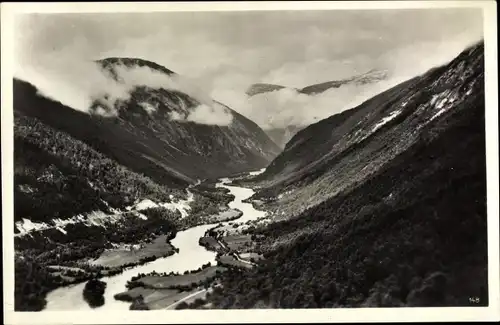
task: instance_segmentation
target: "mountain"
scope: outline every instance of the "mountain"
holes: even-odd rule
[[[252,85],[251,85],[246,92],[247,96],[252,96],[263,93],[270,92],[277,90],[279,90],[287,87],[279,85],[270,84],[264,83],[257,83]]]
[[[228,125],[210,125],[172,119],[171,114],[186,116],[199,105],[197,100],[178,90],[136,86],[127,102],[117,101],[112,108],[101,105],[100,98],[96,100],[89,113],[81,112],[38,94],[36,87],[24,81],[14,79],[14,94],[16,178],[16,217],[44,218],[43,214],[50,211],[56,217],[69,217],[78,213],[97,209],[106,211],[106,203],[116,208],[146,197],[155,201],[168,202],[170,195],[181,198],[186,196],[183,190],[198,179],[214,178],[264,167],[280,150],[255,123],[220,103],[213,103],[226,111],[232,119]],[[175,75],[171,71],[150,61],[128,58],[109,58],[98,62],[116,78],[122,78],[120,68],[146,67],[166,75]],[[101,109],[117,110],[116,116],[103,116],[97,112]],[[65,195],[58,194],[63,188]]]
[[[365,73],[341,80],[329,81],[308,86],[301,89],[287,87],[278,85],[258,83],[250,86],[246,93],[250,97],[284,89],[292,89],[301,94],[311,95],[312,96],[320,94],[330,89],[350,85],[362,85],[379,82],[388,78],[388,72],[384,70],[377,70],[373,69]],[[306,126],[293,125],[289,125],[285,127],[270,128],[265,130],[269,137],[282,148],[284,148],[286,143],[300,130]]]
[[[303,189],[308,188],[307,194],[291,193],[285,196],[293,201],[298,196],[310,206],[315,205],[318,198],[331,197],[350,188],[419,141],[443,123],[449,115],[456,114],[462,106],[462,102],[468,100],[473,93],[466,93],[472,87],[478,87],[478,78],[465,78],[474,71],[480,71],[480,67],[466,65],[464,57],[469,61],[475,59],[474,64],[478,65],[482,57],[477,54],[481,48],[474,48],[476,57],[468,57],[463,53],[448,65],[434,69],[423,75],[404,82],[368,100],[356,107],[313,124],[297,133],[287,144],[283,152],[274,159],[263,174],[259,175],[260,185],[266,188],[266,195],[292,190],[296,187]],[[316,196],[316,188],[328,187],[329,191]],[[307,207],[298,202],[296,215]],[[464,76],[460,76],[460,71],[464,71]]]
[[[258,190],[253,198],[255,204],[272,210],[271,223],[258,229],[253,235],[264,236],[258,243],[265,260],[254,270],[228,275],[222,280],[222,288],[209,298],[217,308],[278,308],[440,306],[470,306],[469,297],[477,297],[477,305],[488,306],[485,127],[484,44],[480,43],[465,50],[449,63],[398,85],[368,100],[355,108],[327,118],[298,132],[262,174],[244,182]]]
[[[151,69],[155,71],[158,71],[167,75],[175,75],[176,73],[169,69],[154,62],[147,60],[137,58],[123,57],[110,57],[105,59],[100,60],[96,61],[105,69],[109,71],[116,76],[118,75],[114,74],[116,66],[123,66],[129,68],[142,67],[146,67]]]
[[[111,100],[113,89],[102,89],[102,96],[94,99],[87,112],[74,109],[39,94],[36,87],[25,81],[14,79],[14,235],[16,272],[15,277],[15,310],[30,311],[43,309],[46,303],[45,297],[48,292],[60,286],[85,281],[100,275],[121,273],[124,267],[140,264],[177,253],[169,242],[178,230],[222,220],[226,216],[234,216],[238,211],[230,211],[228,204],[234,197],[222,189],[198,183],[200,179],[218,178],[240,172],[256,170],[266,166],[280,150],[255,123],[218,102],[201,102],[178,88],[135,86],[127,99]],[[147,77],[162,81],[158,76],[176,77],[175,73],[153,62],[132,58],[110,58],[97,62],[117,83],[134,83],[126,78],[138,77],[127,73],[137,68],[146,68]],[[142,251],[124,259],[118,258],[118,265],[110,267],[88,263],[105,253],[120,256],[123,245],[139,245]],[[212,109],[229,118],[218,124],[209,119],[215,115]],[[160,247],[150,250],[152,240],[161,243]]]
[[[305,87],[299,90],[300,93],[311,95],[319,94],[328,90],[332,88],[338,88],[345,85],[355,84],[356,85],[362,85],[371,83],[375,83],[386,79],[388,75],[388,72],[383,70],[371,70],[363,74],[355,76],[349,78],[336,81],[330,81],[316,84]]]
[[[247,170],[263,168],[280,150],[255,123],[219,103],[213,104],[222,106],[233,119],[229,125],[225,126],[200,124],[188,121],[173,120],[169,114],[175,113],[185,115],[200,103],[179,90],[153,89],[146,87],[137,87],[133,92],[129,101],[125,103],[117,102],[118,117],[103,117],[96,114],[85,114],[38,95],[36,89],[23,81],[14,80],[15,110],[26,116],[37,118],[42,122],[89,144],[94,148],[131,169],[145,174],[167,184],[173,181],[182,182],[191,182],[198,178],[218,177]],[[103,67],[115,73],[118,65],[122,64],[128,67],[145,66],[166,74],[174,74],[170,70],[150,62],[138,59],[120,58],[112,58],[100,61]],[[92,108],[97,110],[97,105]]]
[[[331,88],[338,88],[344,85],[354,84],[361,85],[378,82],[387,79],[388,75],[388,72],[384,70],[379,70],[373,69],[365,73],[344,79],[331,81],[310,85],[303,88],[292,88],[274,84],[260,83],[252,84],[245,93],[251,97],[260,94],[280,90],[286,88],[296,90],[297,92],[309,95],[314,95],[319,94]]]

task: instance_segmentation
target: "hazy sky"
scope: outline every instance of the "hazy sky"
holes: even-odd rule
[[[265,127],[298,122],[310,123],[312,118],[323,118],[347,108],[388,86],[388,84],[366,86],[359,89],[332,90],[316,98],[308,98],[294,94],[277,92],[249,100],[244,93],[248,86],[257,82],[275,83],[295,87],[303,87],[315,83],[344,78],[373,69],[387,69],[391,75],[393,83],[423,72],[432,67],[449,61],[468,45],[482,38],[482,17],[480,9],[429,9],[425,10],[309,11],[249,12],[179,12],[115,14],[44,14],[24,16],[17,20],[16,39],[16,57],[18,61],[18,76],[44,83],[46,88],[56,88],[58,76],[67,82],[68,78],[86,79],[87,67],[82,62],[112,56],[138,57],[156,62],[180,74],[193,79],[207,94],[221,101]],[[54,70],[59,69],[58,73],[41,73]],[[37,69],[38,77],[32,77]]]

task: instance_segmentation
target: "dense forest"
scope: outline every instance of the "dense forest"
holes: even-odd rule
[[[15,290],[14,294],[15,298],[15,303],[14,308],[18,311],[38,311],[43,309],[46,304],[45,295],[57,286],[56,280],[50,275],[46,268],[43,267],[29,258],[21,257],[16,257],[15,262]]]
[[[157,184],[147,177],[131,171],[93,149],[84,143],[71,137],[67,134],[56,130],[44,124],[35,118],[27,117],[15,112],[14,130],[15,140],[14,158],[16,162],[14,178],[15,186],[15,215],[17,220],[23,217],[33,220],[46,221],[47,216],[65,218],[94,210],[108,211],[107,205],[116,208],[122,208],[126,205],[134,203],[138,199],[147,197],[158,202],[170,202],[169,195],[186,196],[182,191],[168,188]]]
[[[114,214],[111,208],[120,209],[140,198],[147,197],[158,201],[169,202],[171,193],[178,197],[185,197],[185,193],[179,190],[173,190],[157,184],[147,177],[133,172],[94,150],[86,144],[48,126],[35,118],[25,116],[15,110],[14,131],[14,158],[16,163],[14,173],[14,199],[15,221],[25,218],[50,224],[54,218],[64,219],[94,211]],[[54,228],[33,233],[28,236],[15,237],[16,261],[16,310],[40,310],[45,305],[44,296],[50,290],[62,284],[86,279],[100,270],[94,266],[86,265],[82,273],[71,277],[66,273],[52,273],[47,270],[48,265],[60,265],[73,266],[80,259],[96,257],[113,243],[132,242],[160,233],[175,235],[176,227],[174,223],[180,216],[176,213],[165,209],[155,212],[143,212],[151,216],[147,221],[140,220],[135,216],[124,215],[118,226],[109,224],[107,228],[79,223],[65,225],[64,233]]]

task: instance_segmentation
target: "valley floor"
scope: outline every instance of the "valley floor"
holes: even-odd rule
[[[151,204],[145,206],[144,201],[137,205],[146,218],[135,218],[134,224],[139,222],[143,225],[133,231],[130,224],[114,223],[112,228],[109,223],[99,229],[112,232],[127,230],[136,234],[125,243],[95,250],[93,255],[86,255],[78,246],[60,244],[50,253],[45,253],[44,259],[45,263],[37,266],[38,271],[45,277],[26,280],[46,287],[38,292],[38,296],[32,295],[30,300],[22,300],[26,298],[18,291],[16,297],[25,303],[33,305],[36,297],[39,302],[48,293],[46,306],[42,301],[38,306],[48,310],[61,310],[76,308],[127,308],[127,304],[119,303],[118,299],[133,302],[129,307],[135,309],[173,308],[180,299],[186,302],[193,301],[202,296],[202,289],[213,285],[221,272],[238,267],[250,268],[254,265],[249,258],[240,258],[239,251],[247,252],[252,246],[250,236],[243,234],[247,230],[253,219],[263,216],[264,212],[253,210],[252,205],[241,201],[252,194],[251,190],[227,187],[234,199],[229,205],[229,209],[219,214],[224,217],[206,218],[206,225],[197,225],[172,233],[169,223],[165,224],[165,217]],[[107,282],[104,305],[89,307],[82,297],[83,283],[69,286],[95,277]],[[41,231],[17,237],[18,243],[25,244],[18,256],[19,265],[29,265],[22,256],[36,251],[37,239],[45,238],[40,234],[51,229],[45,229]],[[217,255],[200,245],[201,239],[225,227],[229,227],[223,237],[213,237],[223,247]],[[19,278],[23,266],[15,270],[19,273],[16,282],[17,286],[25,282]],[[62,232],[55,230],[59,237],[52,237],[49,241],[65,238]],[[67,234],[73,234],[73,225],[67,225]],[[147,237],[138,237],[137,232],[148,234]],[[60,260],[52,261],[49,267],[50,256]],[[131,291],[123,292],[126,286],[130,286]],[[127,213],[131,213],[138,208],[130,208]],[[251,214],[242,218],[244,211]],[[92,237],[86,227],[86,235]],[[224,182],[220,184],[221,189],[225,188]],[[142,275],[140,281],[137,277],[138,273]],[[186,275],[179,275],[185,272],[192,272]],[[237,215],[229,211],[238,211]],[[61,249],[65,255],[61,258]]]

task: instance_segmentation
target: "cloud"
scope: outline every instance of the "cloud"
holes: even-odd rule
[[[16,32],[17,44],[17,56],[23,69],[36,69],[38,76],[30,72],[45,91],[82,109],[88,105],[88,94],[98,94],[101,89],[110,89],[111,98],[127,96],[127,87],[111,85],[90,66],[93,60],[109,57],[137,57],[158,63],[180,74],[199,86],[188,90],[200,99],[200,103],[209,106],[210,97],[227,105],[262,126],[269,127],[293,122],[310,123],[350,107],[397,81],[402,81],[453,58],[471,41],[482,37],[482,15],[479,9],[457,8],[415,10],[366,10],[214,12],[190,12],[26,15]],[[388,70],[392,77],[389,83],[334,89],[314,97],[284,92],[272,93],[249,99],[244,93],[252,83],[266,82],[301,88],[316,83],[340,79],[368,71],[374,68]],[[130,76],[133,80],[144,82],[142,78],[157,80],[143,71]],[[207,109],[201,105],[200,113],[207,113]],[[225,120],[225,114],[221,114],[221,121]]]
[[[148,67],[128,67],[124,65],[116,65],[112,68],[119,78],[116,79],[106,70],[85,55],[86,39],[74,39],[73,42],[55,51],[30,53],[23,55],[16,66],[15,77],[29,82],[36,86],[40,94],[79,111],[90,113],[92,108],[92,113],[110,117],[118,114],[115,104],[119,101],[128,101],[136,87],[141,86],[157,89],[161,88],[178,91],[187,94],[199,104],[186,116],[186,120],[200,124],[219,125],[229,125],[232,121],[232,115],[228,110],[213,102],[209,94],[199,87],[191,79],[178,75],[168,75]],[[139,103],[149,114],[153,113],[157,108],[146,102]],[[99,102],[97,107],[93,107],[95,101]]]
[[[259,118],[256,122],[264,129],[280,128],[284,128],[290,125],[301,126],[305,126],[360,104],[365,100],[388,88],[392,83],[385,81],[377,84],[355,85],[346,85],[339,88],[332,88],[320,94],[312,96],[300,93],[293,89],[287,88],[267,93],[259,94],[251,97],[233,94],[232,101],[227,97],[233,104],[237,108],[245,112],[259,112]]]
[[[443,41],[429,41],[401,46],[384,52],[377,56],[361,55],[354,56],[349,59],[333,60],[326,60],[322,59],[304,62],[289,62],[271,71],[257,81],[299,88],[319,82],[339,80],[364,73],[371,69],[387,70],[389,77],[385,80],[370,84],[361,85],[351,84],[345,85],[339,88],[333,88],[323,93],[311,96],[300,93],[289,88],[278,90],[249,97],[244,93],[251,83],[249,79],[241,75],[229,77],[225,76],[224,81],[219,84],[215,81],[212,95],[213,97],[252,119],[264,129],[284,128],[290,125],[305,126],[358,105],[372,97],[408,79],[424,73],[432,68],[445,64],[453,59],[464,49],[481,38],[474,35],[462,33]],[[221,89],[220,84],[226,84],[229,86]]]
[[[106,75],[94,62],[88,61],[78,61],[68,60],[60,57],[58,62],[50,60],[38,62],[36,66],[25,66],[15,72],[15,77],[30,82],[38,88],[39,93],[46,97],[50,98],[79,111],[88,112],[94,101],[101,98],[106,102],[107,106],[112,107],[115,99],[128,99],[130,95],[127,89]],[[116,115],[115,111],[110,111],[104,115]],[[104,94],[109,94],[109,100],[104,99]]]
[[[170,119],[181,122],[192,122],[200,124],[226,126],[232,124],[233,115],[224,107],[216,103],[212,105],[200,104],[187,114],[183,114],[176,112],[170,113]]]

